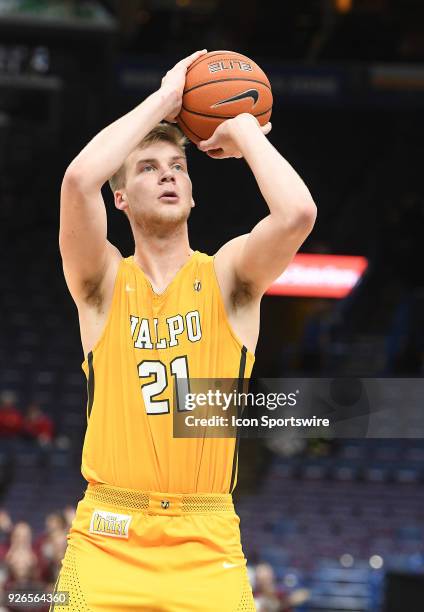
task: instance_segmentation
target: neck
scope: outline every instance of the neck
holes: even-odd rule
[[[186,224],[173,233],[167,236],[142,235],[138,234],[135,238],[135,247],[134,260],[140,267],[151,282],[154,289],[160,293],[171,281],[180,268],[184,265],[193,253],[189,243],[187,227]]]

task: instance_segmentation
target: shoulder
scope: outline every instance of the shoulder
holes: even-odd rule
[[[230,240],[221,247],[217,252],[214,257],[215,261],[225,260],[228,257],[233,258],[238,256],[244,247],[248,238],[249,234],[244,234]]]

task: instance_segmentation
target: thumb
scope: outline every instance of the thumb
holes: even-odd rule
[[[211,149],[215,149],[215,139],[213,135],[212,137],[207,140],[200,141],[198,144],[198,149],[205,152]]]
[[[262,132],[266,135],[271,132],[272,126],[272,125],[269,121],[268,123],[261,127]]]
[[[201,151],[206,152],[211,149],[214,149],[214,147],[211,139],[206,141],[200,141],[197,146],[197,148]]]

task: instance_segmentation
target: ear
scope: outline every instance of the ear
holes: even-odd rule
[[[129,208],[128,207],[128,205],[125,192],[121,190],[118,190],[114,192],[114,197],[115,207],[120,210],[125,212],[125,209]]]

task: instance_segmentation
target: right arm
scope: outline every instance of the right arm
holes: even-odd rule
[[[65,278],[75,303],[92,303],[99,306],[102,301],[102,286],[106,281],[109,287],[112,283],[122,254],[107,240],[107,222],[106,211],[101,192],[102,186],[122,165],[128,156],[145,136],[163,119],[173,120],[180,111],[186,72],[191,63],[206,52],[200,51],[180,61],[163,79],[161,88],[152,94],[134,109],[104,129],[92,139],[67,168],[62,184],[61,197],[59,244],[63,262]]]

